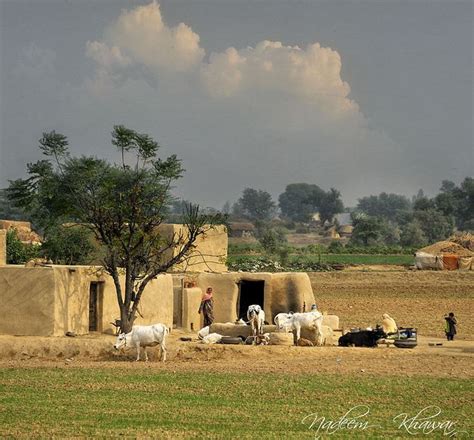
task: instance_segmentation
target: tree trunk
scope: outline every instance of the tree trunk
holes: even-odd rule
[[[132,329],[133,324],[135,320],[135,314],[134,312],[131,316],[131,311],[126,308],[124,304],[121,308],[120,313],[121,318],[120,332],[127,333],[129,333]]]

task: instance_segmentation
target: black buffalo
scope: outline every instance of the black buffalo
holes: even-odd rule
[[[386,335],[381,328],[378,328],[374,330],[365,330],[353,333],[348,333],[340,337],[338,341],[338,345],[346,347],[352,346],[361,347],[376,347],[378,340],[382,338],[386,337]]]

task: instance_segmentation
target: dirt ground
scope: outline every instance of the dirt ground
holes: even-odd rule
[[[273,372],[293,374],[358,374],[443,377],[474,378],[474,341],[457,341],[449,342],[434,338],[420,337],[418,346],[413,349],[402,349],[383,345],[375,348],[255,346],[235,345],[205,345],[198,341],[193,335],[174,329],[167,339],[168,357],[166,363],[158,362],[159,348],[148,348],[150,362],[135,362],[136,353],[133,349],[126,352],[113,350],[114,336],[98,334],[71,338],[24,337],[0,336],[0,368],[35,368],[39,367],[72,368],[80,367],[91,368],[116,368],[153,369],[159,371],[200,371],[250,373],[262,373]],[[192,336],[194,341],[184,342],[179,339],[184,336]]]
[[[457,339],[474,340],[474,328],[472,324],[474,317],[474,271],[465,272],[457,271],[419,271],[390,266],[359,266],[348,270],[332,272],[318,272],[308,273],[319,310],[340,316],[341,326],[345,328],[373,326],[381,322],[383,313],[389,313],[401,327],[417,327],[420,335],[434,337],[444,337],[444,315],[453,311],[459,322]]]

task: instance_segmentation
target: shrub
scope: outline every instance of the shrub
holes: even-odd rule
[[[286,247],[287,239],[285,233],[282,229],[278,228],[264,228],[259,238],[259,242],[261,246],[266,253],[270,255],[274,254],[278,254],[282,249]]]
[[[7,231],[6,242],[7,264],[23,264],[32,259],[37,258],[40,254],[41,245],[30,244],[26,244],[20,241],[16,229],[10,229]]]
[[[316,254],[325,253],[327,252],[327,248],[323,245],[319,244],[309,244],[311,245],[307,245],[304,249],[304,253],[309,254]]]
[[[336,240],[333,240],[329,245],[327,249],[327,252],[330,253],[338,254],[344,252],[345,249],[343,245],[340,241]]]

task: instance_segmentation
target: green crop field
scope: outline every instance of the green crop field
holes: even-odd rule
[[[474,428],[472,418],[474,384],[466,379],[447,379],[411,377],[337,375],[189,372],[158,372],[152,368],[120,369],[119,364],[109,368],[5,368],[0,371],[0,437],[16,439],[47,438],[167,438],[227,439],[234,438],[277,439],[318,439],[317,427],[322,426],[318,434],[328,439],[321,417],[328,423],[330,419],[336,424],[347,411],[359,405],[368,405],[354,409],[353,414],[369,411],[366,416],[360,418],[358,427],[351,429],[347,426],[335,432],[330,438],[407,438],[412,436],[392,418],[401,413],[407,413],[412,416],[429,405],[437,405],[443,411],[435,420],[457,422],[449,429],[472,432]],[[417,434],[424,438],[443,438],[443,431],[439,429],[427,435]]]
[[[414,257],[411,255],[388,255],[366,254],[322,254],[320,255],[291,255],[288,260],[289,263],[298,264],[301,266],[301,270],[306,270],[311,271],[311,265],[320,263],[324,264],[367,265],[414,265]],[[255,261],[261,259],[261,255],[251,255],[245,254],[235,255],[235,254],[228,257],[227,261],[229,265],[238,265],[235,267],[244,270],[248,270],[248,267],[239,267],[238,264],[245,263],[250,265]]]
[[[409,265],[414,264],[414,257],[411,255],[383,255],[361,254],[321,254],[320,258],[316,255],[303,257],[309,261],[316,262],[338,264],[353,264],[376,265]]]

